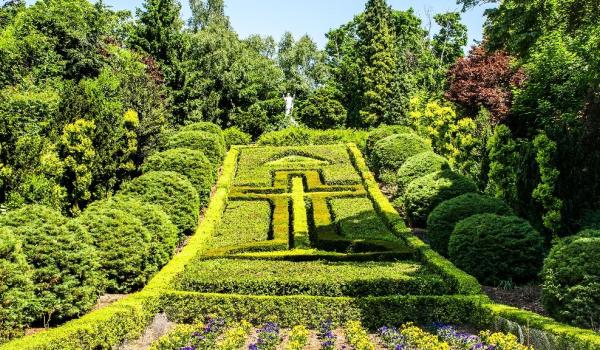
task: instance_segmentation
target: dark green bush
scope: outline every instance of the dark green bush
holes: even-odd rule
[[[543,254],[543,238],[527,221],[514,216],[502,216],[494,214],[481,214],[472,216],[457,223],[451,236],[448,248],[450,259],[455,265],[478,279],[482,284],[495,285],[503,281],[512,281],[518,283],[529,282],[537,276],[542,266]]]
[[[390,136],[398,134],[409,134],[414,133],[414,130],[407,126],[395,125],[382,125],[369,132],[368,138],[367,138],[365,151],[367,156],[370,157],[374,148],[376,143]]]
[[[100,215],[108,209],[112,209],[124,211],[130,214],[140,220],[151,236],[151,252],[149,257],[152,265],[158,269],[168,263],[173,254],[179,239],[177,227],[171,221],[168,215],[157,205],[143,202],[137,198],[124,195],[118,195],[110,199],[96,202],[87,208],[86,212],[93,212]]]
[[[64,217],[58,212],[42,206],[30,205],[8,213],[0,218],[0,226],[5,226],[17,237],[22,241],[24,253],[28,263],[33,269],[33,279],[36,296],[36,304],[32,311],[35,318],[48,324],[54,321],[64,320],[79,316],[88,311],[92,308],[104,285],[97,253],[92,244],[91,238],[86,229],[77,223]]]
[[[451,235],[457,222],[477,214],[483,214],[488,213],[502,215],[513,215],[512,210],[502,200],[474,193],[468,193],[443,202],[434,209],[430,214],[427,221],[427,236],[429,239],[431,247],[439,253],[445,256],[448,256],[448,243]]]
[[[189,124],[184,126],[179,129],[180,132],[197,131],[201,131],[206,132],[217,135],[223,137],[223,132],[221,128],[217,125],[213,123],[209,122],[197,122],[195,123]]]
[[[166,143],[166,149],[186,148],[201,151],[206,155],[216,169],[220,166],[226,151],[225,150],[225,143],[222,136],[202,131],[182,131],[174,134],[169,137]]]
[[[200,151],[182,148],[177,149],[172,149],[155,154],[147,158],[142,168],[143,173],[154,171],[171,171],[176,172],[187,177],[190,182],[194,185],[200,197],[200,205],[203,206],[207,204],[209,200],[212,187],[215,180],[216,168],[212,165],[207,157]]]
[[[600,230],[600,210],[591,210],[585,212],[581,220],[580,221],[580,225],[582,230],[589,229]]]
[[[408,185],[403,200],[404,210],[409,220],[413,225],[422,226],[426,225],[426,221],[428,216],[436,206],[445,201],[463,194],[477,191],[477,186],[473,181],[464,176],[448,170],[445,170],[424,176],[415,180]]]
[[[585,230],[576,236],[565,238],[554,246],[544,263],[542,275],[544,281],[542,297],[542,301],[546,311],[557,320],[588,328],[594,327],[597,329],[600,324],[600,230]]]
[[[252,136],[249,134],[244,132],[236,127],[231,127],[224,130],[223,132],[224,140],[228,150],[231,146],[238,145],[249,145],[252,141]]]
[[[0,306],[0,344],[16,336],[22,335],[23,329],[34,320],[31,316],[31,312],[35,304],[34,286],[32,280],[32,268],[27,264],[26,257],[22,250],[22,245],[20,240],[5,227],[0,227]]]
[[[98,206],[83,212],[77,221],[89,231],[96,247],[100,258],[101,268],[107,278],[107,287],[110,292],[123,293],[133,292],[144,286],[152,274],[156,272],[157,268],[153,261],[152,250],[153,246],[152,237],[149,230],[145,228],[141,220],[130,213],[125,211],[103,206]]]
[[[188,234],[193,232],[197,226],[200,207],[200,203],[198,193],[190,181],[184,176],[175,172],[164,172],[149,172],[133,180],[125,185],[122,190],[121,194],[137,197],[145,202],[157,205],[169,216],[171,220],[177,227],[180,235]]]
[[[346,125],[347,111],[343,105],[337,100],[335,90],[330,88],[320,88],[313,93],[304,101],[298,104],[297,113],[299,120],[305,125],[311,128],[324,130],[342,128]]]
[[[416,179],[429,174],[440,171],[450,169],[450,166],[448,162],[445,158],[434,153],[434,152],[429,151],[418,154],[407,159],[405,163],[398,170],[396,178],[398,187],[397,192],[398,196],[402,196],[408,185],[409,184]]]
[[[382,174],[388,171],[395,174],[405,161],[411,157],[424,152],[432,150],[428,141],[415,134],[396,134],[383,139],[377,142],[374,147],[371,154],[371,163],[372,167],[377,174]]]

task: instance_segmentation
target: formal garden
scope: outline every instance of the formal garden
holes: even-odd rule
[[[85,0],[0,1],[0,350],[198,350],[202,349],[253,350],[591,350],[600,349],[600,123],[599,7],[595,1],[457,1],[465,13],[487,2],[484,40],[465,54],[466,30],[459,11],[434,15],[439,32],[430,32],[413,10],[394,10],[383,0],[368,0],[363,13],[327,34],[327,46],[320,50],[308,35],[297,40],[288,32],[280,41],[258,35],[240,39],[225,14],[224,0],[191,0],[192,19],[181,21],[181,4],[173,0],[145,0],[135,15]]]

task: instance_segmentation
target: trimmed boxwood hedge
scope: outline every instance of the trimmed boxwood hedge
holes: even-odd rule
[[[410,183],[407,188],[403,200],[404,210],[409,221],[416,226],[425,226],[428,215],[432,212],[434,208],[444,201],[451,199],[463,194],[477,191],[477,186],[472,180],[464,176],[449,170],[436,172],[417,179]]]
[[[207,132],[213,134],[218,135],[223,138],[223,132],[221,128],[216,124],[209,122],[197,122],[195,123],[189,124],[182,127],[177,131],[183,132],[192,131],[200,131]]]
[[[147,173],[153,171],[171,171],[176,172],[187,177],[190,182],[194,185],[199,195],[201,207],[205,206],[209,200],[216,173],[216,169],[202,151],[180,148],[156,153],[148,158],[146,160],[142,167],[142,172]]]
[[[371,162],[373,168],[377,174],[382,174],[385,172],[391,172],[396,173],[406,160],[415,155],[432,150],[428,141],[415,134],[396,134],[383,139],[377,142],[374,147],[371,156]]]
[[[408,185],[413,181],[423,176],[436,172],[450,169],[450,164],[445,158],[431,151],[427,151],[408,158],[398,171],[396,179],[398,187],[397,190],[397,195],[402,197]]]
[[[214,168],[218,168],[222,161],[226,151],[226,148],[223,136],[202,131],[180,131],[170,136],[166,143],[165,149],[187,148],[194,150],[202,151],[211,162]]]
[[[34,306],[30,311],[37,321],[44,321],[49,324],[79,316],[92,308],[101,292],[104,284],[101,272],[97,253],[92,244],[91,238],[86,229],[77,223],[64,217],[58,212],[40,205],[29,205],[14,211],[9,211],[6,215],[0,216],[0,226],[4,226],[15,236],[21,240],[23,249],[27,262],[33,269],[33,280],[36,296]]]
[[[537,276],[542,266],[543,254],[543,238],[527,221],[514,216],[501,216],[493,214],[481,214],[472,216],[457,223],[450,239],[448,250],[451,261],[458,267],[474,276],[481,282],[487,285],[495,285],[502,281],[513,281],[517,283],[529,282]]]
[[[414,130],[407,126],[395,125],[382,125],[370,131],[366,141],[366,145],[365,152],[368,157],[370,157],[375,146],[375,144],[381,140],[393,135],[400,134],[409,134],[414,133]]]
[[[224,130],[223,133],[225,143],[228,150],[233,146],[238,145],[238,146],[251,144],[252,140],[252,136],[249,134],[244,132],[240,129],[234,126]]]
[[[512,209],[500,199],[486,196],[475,193],[468,193],[443,202],[434,209],[430,214],[427,221],[427,237],[432,248],[444,256],[448,256],[448,243],[453,230],[457,222],[477,214],[491,213],[501,215],[513,215]]]
[[[125,185],[120,193],[126,195],[137,197],[141,200],[149,203],[158,205],[169,216],[171,220],[178,228],[180,235],[188,234],[193,232],[197,226],[200,207],[200,203],[198,193],[190,181],[184,176],[175,172],[152,171],[145,174],[133,180]]]
[[[570,323],[578,326],[590,328],[600,326],[600,230],[584,230],[575,236],[566,238],[556,244],[545,261],[542,276],[544,280],[542,299],[545,309],[552,316],[558,320]]]

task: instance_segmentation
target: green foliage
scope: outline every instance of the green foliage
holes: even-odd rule
[[[183,132],[194,131],[201,131],[206,132],[217,135],[223,137],[223,132],[221,128],[217,125],[213,123],[209,122],[194,122],[196,123],[189,124],[182,127],[177,131]]]
[[[216,170],[202,151],[198,151],[184,148],[177,148],[157,153],[147,158],[142,168],[143,173],[155,171],[169,171],[176,172],[186,177],[194,186],[199,196],[201,206],[204,207],[209,201],[212,187],[214,183],[214,177]]]
[[[187,148],[193,150],[202,151],[209,160],[215,169],[217,169],[221,163],[224,157],[226,151],[223,137],[218,135],[200,131],[181,131],[170,136],[167,141],[165,148],[168,149]]]
[[[343,198],[331,200],[330,204],[332,209],[335,224],[339,227],[340,234],[347,239],[381,240],[396,241],[398,238],[393,235],[386,227],[382,220],[376,213],[370,200],[366,198]]]
[[[487,191],[494,196],[502,199],[511,205],[515,203],[516,199],[517,174],[514,168],[517,163],[517,154],[518,148],[517,144],[513,138],[510,130],[506,125],[501,125],[496,128],[492,137],[488,142],[489,157],[490,161],[489,182]]]
[[[269,202],[265,201],[230,201],[223,215],[217,231],[215,232],[212,241],[208,244],[212,247],[221,247],[266,241],[269,237],[269,232],[271,228],[271,206]]]
[[[258,145],[279,146],[293,146],[316,145],[327,145],[349,143],[354,143],[363,149],[365,144],[368,133],[364,131],[351,129],[337,130],[315,130],[296,127],[292,127],[284,130],[263,134],[258,140]]]
[[[315,91],[298,105],[297,114],[301,122],[310,128],[327,130],[328,129],[336,129],[343,128],[346,124],[347,112],[343,105],[337,99],[337,92],[333,89],[329,87],[324,87]]]
[[[527,221],[513,216],[501,216],[494,214],[481,214],[472,216],[457,223],[450,238],[448,250],[451,261],[458,267],[473,275],[481,282],[488,285],[495,285],[503,281],[513,281],[517,283],[528,282],[536,277],[542,266],[543,254],[543,238]]]
[[[45,207],[34,205],[30,205],[17,210],[11,211],[0,217],[0,226],[4,226],[16,237],[21,240],[23,249],[27,262],[33,270],[33,281],[36,298],[28,314],[38,321],[43,321],[45,325],[58,321],[62,321],[79,316],[91,309],[103,288],[103,281],[99,269],[100,263],[96,252],[92,245],[91,237],[84,227],[63,217],[60,213]]]
[[[440,25],[440,32],[434,35],[432,45],[434,53],[439,59],[442,64],[449,65],[454,63],[456,59],[463,56],[464,52],[463,48],[468,44],[467,35],[467,26],[461,23],[461,15],[457,12],[449,12],[435,15],[434,20],[439,27]]]
[[[249,145],[252,141],[252,136],[242,131],[236,127],[231,127],[224,130],[223,133],[225,143],[228,149],[235,145]]]
[[[395,134],[409,134],[414,132],[414,130],[407,126],[399,125],[380,125],[380,126],[370,131],[366,143],[366,147],[365,151],[367,156],[371,156],[377,142]]]
[[[412,182],[407,186],[403,200],[404,210],[410,222],[415,225],[423,227],[426,223],[428,215],[441,203],[445,201],[464,194],[472,192],[477,192],[477,187],[473,181],[466,177],[449,170],[442,171],[433,173],[417,179]]]
[[[438,155],[431,151],[427,151],[408,158],[404,164],[400,168],[397,173],[397,180],[398,188],[397,192],[398,196],[402,196],[404,193],[408,185],[413,181],[423,176],[436,172],[450,169],[450,165],[444,157]]]
[[[563,206],[562,200],[556,197],[554,193],[557,182],[560,174],[553,162],[557,149],[557,145],[544,134],[541,134],[535,138],[533,143],[537,153],[536,158],[540,173],[541,181],[532,193],[532,198],[541,203],[545,211],[543,218],[544,226],[555,234],[560,228],[561,220],[561,210]]]
[[[582,229],[589,229],[600,230],[600,210],[592,210],[585,212],[580,222],[580,225]]]
[[[396,173],[406,160],[413,156],[427,151],[431,151],[431,147],[428,141],[415,134],[396,134],[378,141],[375,145],[371,156],[372,168],[375,169],[376,173],[381,174],[387,171]]]
[[[452,233],[457,223],[462,220],[474,215],[488,213],[500,215],[512,215],[512,211],[505,203],[498,199],[474,193],[468,193],[440,203],[429,215],[427,221],[427,237],[432,248],[444,256],[448,256],[448,244]]]
[[[584,230],[577,235],[563,239],[554,246],[545,261],[542,276],[544,280],[542,299],[545,308],[551,316],[560,321],[587,328],[597,328],[600,317],[600,301],[598,297],[600,293],[600,266],[598,266],[600,259],[600,230]]]
[[[175,172],[153,171],[141,176],[124,185],[121,193],[129,196],[136,197],[145,202],[157,205],[169,216],[173,224],[177,226],[180,235],[188,234],[194,231],[198,222],[200,206],[198,193],[192,184],[186,177]]]

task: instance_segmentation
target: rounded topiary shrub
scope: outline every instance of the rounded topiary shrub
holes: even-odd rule
[[[252,141],[252,136],[249,134],[244,132],[236,127],[231,127],[223,131],[224,140],[228,150],[231,146],[240,145],[249,145]]]
[[[186,148],[203,152],[211,162],[215,168],[219,167],[225,155],[225,143],[222,136],[202,131],[181,131],[170,136],[167,141],[165,148],[167,149]]]
[[[370,157],[374,148],[376,143],[390,136],[398,134],[410,134],[414,132],[411,128],[407,126],[395,125],[382,125],[369,132],[369,134],[366,143],[366,150],[365,148],[366,155]]]
[[[566,238],[554,246],[544,263],[542,275],[544,281],[542,296],[542,301],[546,311],[557,320],[570,323],[574,325],[588,328],[593,327],[597,328],[600,323],[600,230],[586,230],[575,236]]]
[[[178,229],[171,221],[169,217],[159,206],[141,201],[137,198],[123,195],[118,195],[110,199],[96,202],[87,208],[86,212],[100,213],[108,209],[114,209],[124,211],[139,219],[151,235],[151,253],[149,257],[152,264],[158,269],[168,263],[173,254],[179,239]]]
[[[396,179],[398,187],[398,195],[401,197],[409,184],[416,179],[432,173],[444,170],[449,170],[450,166],[447,160],[443,157],[431,151],[427,151],[408,158],[398,171]]]
[[[72,220],[69,220],[56,211],[39,205],[30,205],[14,211],[10,211],[0,219],[0,225],[9,229],[14,236],[21,240],[23,249],[27,262],[33,270],[33,280],[36,296],[36,306],[31,312],[37,321],[43,321],[47,324],[76,317],[90,310],[94,305],[104,286],[104,281],[101,273],[97,252],[86,229]]]
[[[434,209],[427,218],[427,236],[429,239],[431,247],[439,253],[445,256],[448,256],[448,243],[451,235],[457,222],[474,215],[488,213],[502,215],[513,215],[512,211],[502,200],[474,193],[468,193],[443,202]]]
[[[475,277],[482,283],[488,285],[495,285],[503,281],[512,281],[516,283],[524,283],[536,278],[542,265],[543,255],[543,238],[526,220],[513,216],[502,216],[494,214],[479,214],[460,221],[456,225],[450,239],[448,248],[450,259],[455,265]]]
[[[175,172],[164,172],[149,172],[131,181],[123,186],[121,194],[136,197],[145,202],[157,205],[168,215],[171,220],[177,227],[181,236],[193,232],[197,226],[200,207],[200,203],[198,193],[190,181],[184,176]]]
[[[223,132],[221,128],[216,124],[209,122],[197,122],[195,123],[189,124],[184,126],[179,129],[180,132],[195,131],[200,131],[207,132],[213,134],[218,135],[223,138]]]
[[[410,183],[407,187],[402,201],[405,213],[410,222],[416,226],[425,226],[427,218],[436,206],[445,201],[466,193],[477,191],[477,186],[473,181],[464,176],[448,170],[444,170],[427,175],[417,179]]]
[[[86,210],[76,220],[89,231],[100,258],[101,268],[107,279],[107,287],[109,292],[118,293],[127,293],[135,291],[143,287],[153,273],[157,271],[157,267],[153,263],[152,252],[152,237],[149,231],[144,226],[141,220],[130,213],[125,211],[107,207],[96,207],[91,210]]]
[[[415,134],[399,134],[390,136],[379,141],[375,145],[371,157],[371,163],[376,173],[381,174],[387,171],[393,172],[395,174],[405,161],[411,157],[424,152],[432,150],[428,141]]]
[[[334,88],[328,87],[323,87],[318,89],[298,104],[297,115],[301,122],[309,128],[319,129],[323,130],[341,128],[345,126],[347,118],[347,110],[337,99],[338,92]]]
[[[24,328],[30,324],[34,320],[31,316],[31,312],[35,304],[34,286],[32,280],[32,270],[26,261],[26,257],[22,250],[22,242],[7,228],[3,226],[0,230],[0,340],[0,344],[14,337],[22,335]]]
[[[182,148],[177,149],[172,149],[157,153],[147,158],[142,168],[143,173],[154,171],[171,171],[176,172],[187,177],[190,182],[194,185],[200,197],[200,203],[202,207],[207,204],[209,200],[212,187],[215,180],[216,170],[206,156],[200,151]]]

